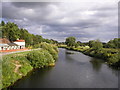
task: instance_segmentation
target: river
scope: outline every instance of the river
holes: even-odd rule
[[[79,52],[73,51],[68,50],[60,48],[59,51],[59,57],[56,63],[55,67],[52,67],[41,69],[36,70],[16,83],[12,88],[118,88],[118,71],[111,68],[102,61],[104,60],[94,58],[89,56],[87,56]],[[75,54],[68,54],[65,52],[71,52]]]

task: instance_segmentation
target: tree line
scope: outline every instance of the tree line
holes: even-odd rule
[[[33,46],[42,42],[45,42],[53,44],[58,43],[56,40],[50,39],[46,39],[44,38],[40,35],[36,35],[29,33],[26,29],[20,28],[19,29],[18,25],[12,22],[8,22],[6,23],[3,21],[1,21],[0,26],[0,37],[5,38],[6,38],[12,42],[13,42],[18,39],[24,39],[26,42],[26,46]]]
[[[65,44],[71,47],[74,46],[74,47],[83,46],[87,46],[94,47],[98,48],[98,49],[103,47],[104,48],[113,48],[117,49],[115,48],[120,48],[120,38],[113,38],[115,39],[108,41],[110,42],[104,43],[103,43],[98,40],[91,40],[88,42],[82,43],[84,42],[78,41],[76,41],[76,38],[71,36],[71,37],[66,38],[66,41],[64,42],[59,42],[55,40],[51,39],[46,39],[44,38],[40,35],[36,35],[29,33],[26,29],[20,28],[19,29],[18,25],[12,22],[8,22],[6,23],[3,21],[1,21],[0,26],[0,37],[5,38],[6,38],[12,42],[13,42],[19,38],[20,39],[24,39],[26,42],[26,46],[33,46],[37,45],[42,42],[45,42],[53,44]]]
[[[71,37],[66,38],[66,40],[64,44],[65,44],[70,47],[74,47],[72,46],[76,47],[81,46],[87,46],[87,45],[91,48],[92,47],[96,49],[105,48],[114,48],[115,49],[120,48],[120,38],[114,38],[114,39],[107,42],[108,43],[103,43],[99,41],[101,40],[90,40],[89,42],[83,43],[79,41],[76,41],[76,38],[71,36]]]
[[[90,40],[89,42],[83,43],[79,41],[78,40],[77,42],[75,37],[68,37],[67,39],[66,37],[65,45],[60,46],[58,47],[63,47],[67,49],[78,51],[82,52],[87,55],[94,57],[100,58],[103,59],[107,64],[108,62],[108,65],[113,67],[117,69],[120,69],[120,38],[114,38],[114,39],[107,42],[108,43],[103,43],[99,41],[101,40]]]

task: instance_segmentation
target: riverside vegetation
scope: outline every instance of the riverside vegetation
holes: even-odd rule
[[[18,25],[12,22],[7,22],[6,24],[3,20],[0,24],[0,37],[5,38],[13,42],[19,38],[20,39],[24,39],[26,42],[26,48],[32,49],[37,48],[41,48],[41,50],[31,51],[24,52],[20,53],[12,54],[3,56],[2,59],[3,59],[1,63],[2,63],[2,71],[0,73],[2,72],[2,83],[0,83],[0,88],[5,88],[11,85],[16,81],[24,76],[28,75],[27,74],[27,73],[36,68],[41,68],[49,66],[54,66],[56,61],[58,57],[58,48],[55,46],[54,45],[58,42],[52,39],[46,39],[44,38],[40,35],[36,35],[29,33],[26,29],[20,28],[19,29]]]
[[[59,47],[63,47],[67,49],[83,52],[83,53],[93,57],[102,58],[108,65],[118,69],[120,69],[120,38],[116,38],[113,40],[108,41],[110,42],[104,43],[103,43],[98,40],[94,40],[84,43],[83,43],[79,41],[76,42],[76,41],[75,37],[68,37],[65,42],[57,42],[56,40],[50,39],[44,39],[42,36],[38,35],[30,34],[26,29],[20,28],[15,24],[11,22],[4,23],[6,22],[2,21],[0,25],[0,35],[2,38],[6,38],[12,42],[19,38],[20,39],[24,39],[26,42],[26,47],[29,48],[42,48],[39,50],[35,50],[18,53],[15,54],[5,55],[4,54],[2,62],[2,83],[0,83],[0,88],[4,88],[8,87],[13,84],[18,80],[25,76],[31,71],[34,69],[47,67],[50,66],[54,66],[56,61],[58,57],[58,50],[57,46]]]
[[[26,47],[31,48],[37,47],[36,46],[36,45],[42,42],[46,42],[52,44],[58,43],[56,42],[58,41],[51,39],[46,39],[44,38],[40,35],[35,35],[28,32],[29,31],[23,28],[19,28],[17,24],[10,22],[5,23],[3,20],[0,24],[0,37],[5,38],[6,38],[12,42],[16,41],[18,38],[21,39],[25,40],[26,44]]]
[[[55,64],[56,59],[57,61],[58,55],[58,50],[56,46],[49,44],[45,43],[41,43],[40,45],[39,43],[40,50],[35,50],[23,52],[12,54],[7,55],[3,56],[2,67],[2,88],[5,88],[15,83],[17,80],[22,78],[22,77],[27,75],[28,73],[29,72],[34,69],[38,68],[42,68],[52,66],[56,65]]]
[[[120,38],[115,38],[114,40],[110,40],[108,43],[104,44],[98,40],[94,40],[90,41],[87,43],[82,43],[78,41],[77,43],[75,37],[68,37],[67,39],[66,37],[66,41],[63,45],[63,43],[58,45],[58,47],[66,48],[67,49],[72,50],[79,51],[87,55],[94,57],[103,59],[108,65],[116,69],[120,69]]]

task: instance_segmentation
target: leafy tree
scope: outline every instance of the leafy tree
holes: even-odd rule
[[[76,48],[80,45],[77,43],[74,44],[75,48]]]
[[[36,35],[36,42],[41,43],[43,40],[42,36],[38,35]]]
[[[103,48],[103,44],[98,40],[92,40],[94,41],[89,41],[89,46],[92,48],[96,50],[99,50]]]
[[[4,26],[5,24],[4,20],[3,22],[2,20],[1,25]]]
[[[10,40],[11,41],[15,41],[18,37],[19,39],[19,33],[20,35],[19,30],[19,29],[17,25],[13,23],[9,22],[3,26],[2,29],[2,37],[4,37]]]
[[[58,44],[58,41],[51,39],[50,40],[52,44]]]
[[[109,41],[105,46],[107,48],[120,48],[120,38],[114,38],[114,39]]]
[[[77,44],[80,46],[82,46],[82,42],[78,41],[77,40]]]
[[[70,37],[66,38],[65,44],[66,42],[67,46],[70,46],[71,47],[75,45],[76,39],[75,37]]]
[[[94,44],[94,40],[90,40],[89,42],[89,46],[91,49],[93,42]]]

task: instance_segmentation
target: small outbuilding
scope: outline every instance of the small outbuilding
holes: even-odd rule
[[[4,38],[0,38],[0,50],[4,51],[5,50],[12,50],[21,49],[25,49],[25,40],[17,40],[14,42],[10,42],[8,39]]]
[[[24,49],[25,47],[25,40],[16,40],[14,43],[18,45],[20,49]]]

